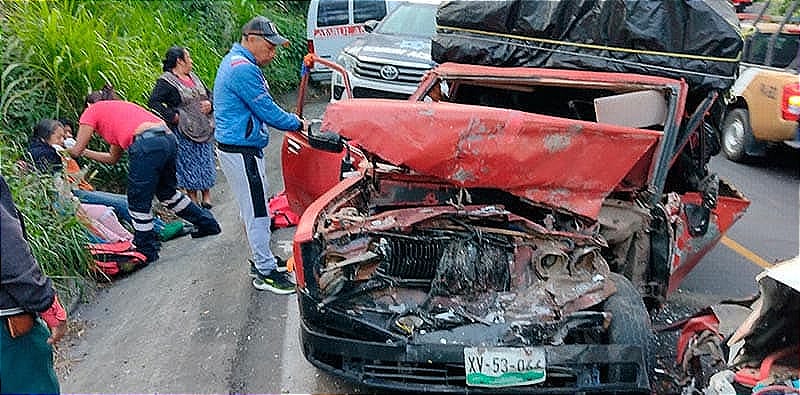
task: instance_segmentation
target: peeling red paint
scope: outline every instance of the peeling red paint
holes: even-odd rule
[[[561,207],[587,217],[596,218],[603,200],[660,138],[661,132],[572,120],[503,109],[442,103],[412,103],[404,101],[355,99],[331,104],[327,110],[323,130],[333,131],[351,139],[351,143],[395,165],[407,167],[419,173],[454,182],[457,186],[497,188],[550,206]],[[390,122],[374,114],[392,114]]]

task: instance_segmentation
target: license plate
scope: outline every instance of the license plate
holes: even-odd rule
[[[491,387],[495,388],[500,387],[520,386],[540,383],[545,381],[546,377],[545,364],[546,366],[545,350],[541,348],[475,347],[466,347],[464,351],[466,382],[467,386]]]

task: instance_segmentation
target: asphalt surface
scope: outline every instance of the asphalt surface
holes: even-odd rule
[[[236,205],[220,170],[217,185],[212,189],[214,207],[212,211],[223,227],[222,234],[197,240],[186,237],[164,243],[160,260],[137,272],[91,291],[71,316],[71,333],[59,347],[58,363],[63,393],[156,393],[353,393],[361,390],[317,370],[304,359],[299,347],[297,302],[295,296],[282,296],[253,289],[247,274],[249,251]],[[747,214],[729,233],[730,237],[770,262],[796,255],[798,247],[798,156],[796,151],[788,151],[786,158],[773,159],[754,165],[737,165],[715,157],[711,167],[739,187],[753,202]],[[726,298],[747,295],[755,291],[754,277],[761,269],[730,248],[719,244],[698,266],[655,318],[660,325],[673,322],[704,306]],[[282,190],[279,159],[282,134],[274,131],[266,153],[272,194]],[[667,366],[673,362],[674,334],[654,338],[660,361]],[[273,251],[284,257],[291,256],[292,228],[277,231],[273,238]],[[319,118],[327,99],[323,90],[306,106],[306,118]],[[296,97],[290,94],[277,99],[288,109],[294,108]]]

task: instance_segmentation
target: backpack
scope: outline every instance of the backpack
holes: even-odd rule
[[[93,269],[98,278],[108,280],[112,277],[122,274],[127,274],[145,266],[146,259],[145,255],[135,250],[133,244],[128,240],[109,243],[97,243],[89,244],[88,248],[93,258],[95,266]]]
[[[297,225],[299,221],[299,216],[290,209],[286,193],[284,191],[269,199],[268,206],[271,219],[271,230],[293,226]]]

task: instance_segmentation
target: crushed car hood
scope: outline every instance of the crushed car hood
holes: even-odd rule
[[[355,99],[330,104],[324,118],[322,130],[335,132],[351,140],[351,144],[359,147],[394,165],[404,167],[421,174],[447,180],[458,186],[500,189],[535,202],[596,219],[603,200],[640,161],[652,157],[652,149],[661,137],[661,132],[572,120],[511,110],[447,103],[433,103],[398,101],[378,99]]]

